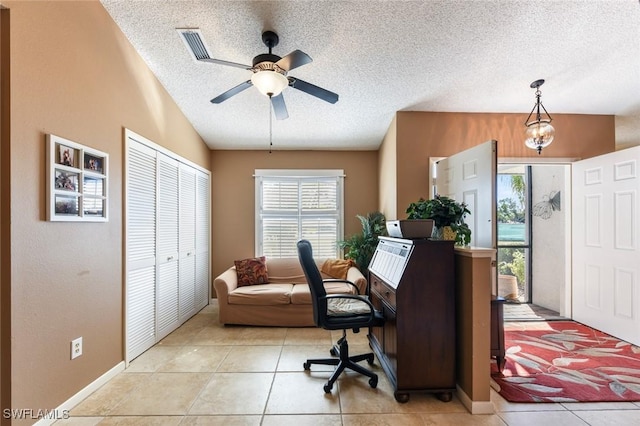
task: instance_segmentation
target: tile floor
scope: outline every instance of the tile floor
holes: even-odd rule
[[[524,425],[640,425],[640,403],[556,404],[520,404],[508,403],[492,390],[492,397],[497,413],[492,415],[470,415],[457,398],[445,404],[429,394],[413,394],[407,404],[399,404],[394,400],[392,389],[377,362],[374,367],[379,373],[380,381],[376,389],[371,389],[364,377],[351,373],[342,376],[330,394],[324,394],[322,387],[332,367],[312,366],[311,373],[303,371],[302,364],[309,357],[328,357],[328,350],[340,334],[312,328],[223,327],[217,321],[216,305],[210,305],[159,343],[132,362],[128,368],[72,409],[70,418],[55,423],[59,425],[294,425],[298,426],[311,425]],[[353,353],[369,350],[365,332],[349,338]]]

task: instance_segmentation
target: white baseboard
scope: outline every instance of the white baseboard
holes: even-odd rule
[[[461,402],[470,413],[474,415],[491,414],[495,414],[495,409],[493,403],[490,401],[475,401],[471,400],[465,392],[457,384],[457,396]]]
[[[98,389],[125,369],[125,364],[123,360],[106,372],[52,411],[50,418],[43,418],[34,424],[37,426],[47,426],[52,424],[56,421],[60,419],[73,408]]]

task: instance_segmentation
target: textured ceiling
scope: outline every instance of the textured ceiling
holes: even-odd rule
[[[250,70],[193,61],[175,28],[199,28],[213,58],[249,64],[254,56],[268,52],[260,37],[264,30],[274,30],[281,38],[273,53],[283,57],[298,48],[313,58],[313,62],[291,71],[291,75],[339,94],[341,99],[333,105],[289,87],[283,92],[290,118],[273,122],[273,149],[377,149],[396,111],[493,112],[529,113],[534,103],[534,91],[528,84],[543,77],[542,100],[549,113],[615,114],[617,143],[640,143],[640,4],[638,0],[535,0],[355,1],[143,1],[103,0],[101,2],[209,146],[214,149],[268,149],[269,140],[269,101],[253,87],[217,105],[208,102],[214,97],[251,77]]]

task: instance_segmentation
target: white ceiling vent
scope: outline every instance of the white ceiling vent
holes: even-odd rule
[[[201,36],[200,30],[196,28],[179,28],[175,30],[177,30],[192,56],[196,60],[210,59],[210,56]]]

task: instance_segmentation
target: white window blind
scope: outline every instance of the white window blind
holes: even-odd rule
[[[339,253],[338,243],[343,237],[343,170],[258,170],[256,174],[256,254],[271,257],[297,257],[296,243],[300,239],[308,239],[313,247],[315,257],[336,258]]]

